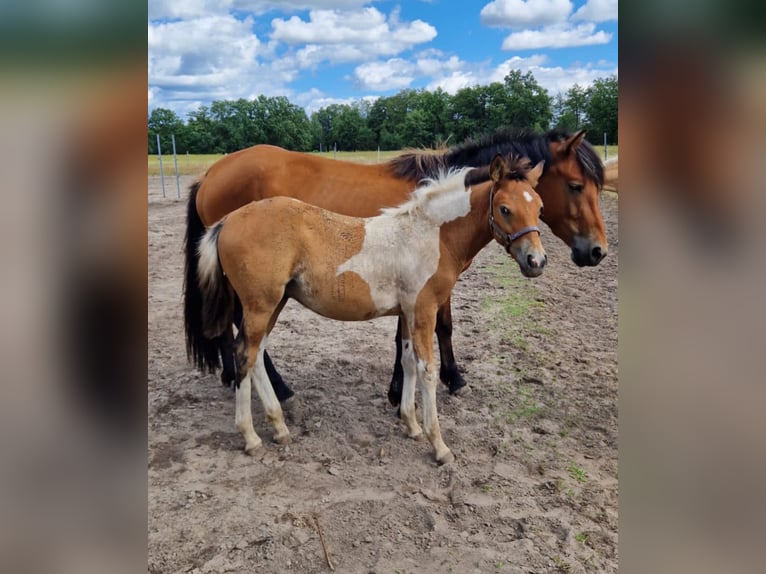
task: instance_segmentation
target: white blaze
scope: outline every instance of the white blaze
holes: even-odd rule
[[[533,201],[533,197],[532,196],[528,191],[524,190],[523,195],[525,199],[527,202],[531,202]]]

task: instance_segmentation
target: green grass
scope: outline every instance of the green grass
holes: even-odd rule
[[[226,154],[178,154],[177,158],[179,175],[197,175],[201,174]],[[332,151],[320,153],[315,151],[311,154],[327,158],[349,161],[360,163],[373,163],[382,162],[401,154],[405,150],[396,150],[394,151],[381,151],[378,156],[378,151],[339,152],[335,155]],[[162,171],[165,176],[175,176],[175,168],[172,154],[163,154],[162,159],[163,167]],[[160,175],[159,159],[157,155],[148,155],[148,175],[153,176]]]
[[[577,464],[572,463],[567,470],[570,476],[575,480],[580,483],[584,483],[587,477],[585,470],[576,465]]]
[[[331,151],[313,152],[313,155],[360,163],[372,163],[383,162],[404,152],[406,150],[395,150],[393,151],[368,151],[346,152],[340,151],[335,154]],[[179,175],[197,175],[202,173],[225,154],[179,154],[177,158]],[[165,176],[175,176],[175,168],[172,154],[163,154],[163,172]],[[148,175],[155,176],[160,175],[159,160],[158,155],[148,155]],[[607,151],[608,159],[617,155],[618,146],[608,146]],[[596,146],[599,157],[603,160],[603,147]]]

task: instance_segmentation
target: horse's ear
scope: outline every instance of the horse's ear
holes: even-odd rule
[[[564,143],[564,149],[566,150],[566,154],[568,155],[576,151],[576,150],[585,138],[586,130],[581,130],[575,134],[568,139]]]
[[[490,165],[489,171],[490,179],[494,182],[498,182],[502,178],[505,173],[507,169],[505,162],[501,154],[496,154],[492,161]]]
[[[532,187],[536,187],[537,184],[543,172],[545,160],[538,162],[538,164],[528,172],[526,176],[527,180],[531,183]]]

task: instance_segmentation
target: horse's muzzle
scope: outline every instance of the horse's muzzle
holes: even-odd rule
[[[543,253],[542,255],[536,254],[527,254],[526,258],[523,262],[519,260],[519,266],[523,275],[532,278],[540,276],[543,272],[543,270],[547,263],[547,255]]]
[[[572,262],[581,267],[588,266],[596,266],[607,256],[607,250],[605,246],[576,238],[572,246],[571,253]]]

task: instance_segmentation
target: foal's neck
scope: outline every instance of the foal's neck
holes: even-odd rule
[[[441,227],[441,241],[452,255],[460,272],[492,239],[492,234],[489,227],[489,193],[492,183],[489,181],[471,186],[470,211],[467,215],[445,224]]]

